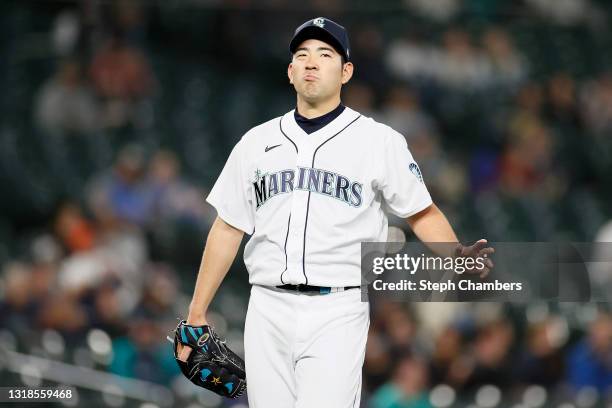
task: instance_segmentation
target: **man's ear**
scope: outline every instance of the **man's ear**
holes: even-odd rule
[[[343,64],[342,73],[342,83],[343,85],[349,82],[352,77],[354,69],[354,65],[350,62],[348,62]]]
[[[293,84],[293,69],[292,64],[291,62],[288,66],[287,73],[289,80],[290,84]]]

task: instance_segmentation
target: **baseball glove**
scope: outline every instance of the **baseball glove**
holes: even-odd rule
[[[237,398],[246,390],[245,365],[243,360],[229,348],[210,326],[206,325],[200,326],[192,326],[181,320],[175,330],[173,346],[175,358],[183,374],[194,384],[212,391],[227,398]],[[178,343],[193,348],[186,362],[178,359]]]

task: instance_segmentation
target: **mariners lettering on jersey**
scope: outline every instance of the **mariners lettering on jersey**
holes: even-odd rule
[[[287,169],[272,173],[267,173],[263,174],[259,169],[255,172],[255,181],[252,180],[256,202],[256,211],[270,199],[281,194],[290,193],[295,189],[308,191],[320,194],[343,202],[352,207],[360,207],[362,203],[362,198],[363,184],[356,181],[351,181],[348,177],[326,170],[306,167],[298,167],[297,176],[295,169]]]

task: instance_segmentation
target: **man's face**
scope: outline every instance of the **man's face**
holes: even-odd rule
[[[288,76],[296,91],[303,99],[309,102],[323,101],[340,94],[341,86],[349,81],[352,75],[353,67],[351,63],[343,63],[341,55],[330,45],[322,41],[314,39],[308,39],[298,47],[288,68]]]

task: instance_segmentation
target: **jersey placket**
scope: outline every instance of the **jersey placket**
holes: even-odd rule
[[[314,158],[317,150],[328,141],[357,119],[360,115],[348,115],[346,110],[338,118],[323,128],[310,134],[306,134],[293,119],[293,112],[286,115],[287,121],[285,121],[288,138],[295,143],[297,152],[294,185],[291,201],[291,209],[289,227],[286,246],[287,260],[287,269],[281,276],[281,283],[302,284],[310,284],[308,275],[309,269],[309,237],[316,237],[322,232],[313,230],[312,219],[323,214],[313,214],[313,200],[317,200],[316,195],[309,192],[308,184],[309,170],[304,171],[304,181],[300,189],[300,169],[317,168]]]
[[[312,163],[312,158],[314,147],[306,135],[297,139],[298,152],[296,160],[294,187],[291,202],[291,220],[289,228],[287,247],[287,272],[283,277],[283,282],[298,283],[307,283],[307,271],[305,271],[304,249],[305,247],[305,227],[307,222],[307,218],[309,193],[307,189],[298,189],[300,173],[300,168],[309,168]],[[304,181],[306,186],[307,180]]]

